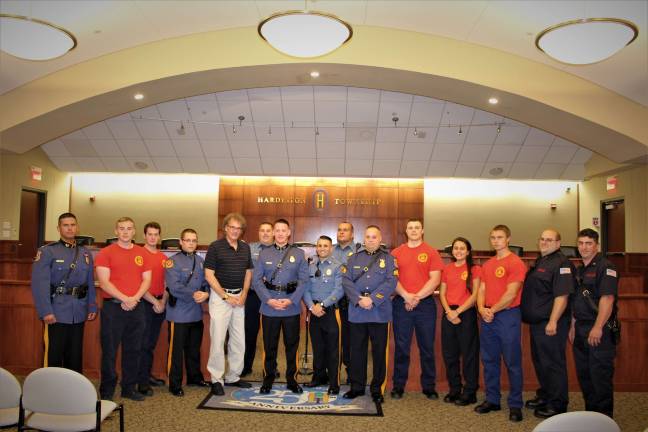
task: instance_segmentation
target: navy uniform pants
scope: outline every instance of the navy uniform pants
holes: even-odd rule
[[[313,381],[318,382],[323,382],[328,381],[331,387],[339,387],[340,342],[340,317],[339,310],[332,306],[321,318],[311,314],[309,327],[313,351]]]
[[[122,309],[120,304],[109,301],[104,301],[101,313],[101,327],[100,336],[102,349],[100,394],[104,399],[112,397],[117,383],[116,362],[116,354],[121,343],[122,351],[122,378],[121,382],[122,392],[134,391],[134,387],[137,381],[144,328],[145,324],[145,316],[144,309],[140,302],[132,311],[126,311]]]
[[[172,391],[182,388],[183,372],[183,356],[187,377],[187,384],[198,383],[204,380],[200,367],[200,349],[202,341],[204,328],[203,321],[197,321],[195,322],[184,323],[168,322],[168,329],[169,347],[167,365],[167,371],[169,378],[169,389]]]
[[[257,340],[260,327],[260,315],[259,311],[261,306],[261,302],[257,294],[251,288],[248,293],[244,307],[245,309],[245,319],[244,323],[245,333],[245,344],[244,365],[243,370],[251,372],[254,362],[257,345]]]
[[[345,295],[339,302],[338,306],[340,314],[341,328],[341,362],[346,368],[347,380],[349,376],[350,356],[350,324],[348,318],[348,312],[349,302]]]
[[[503,358],[508,374],[510,389],[508,400],[509,408],[521,408],[523,404],[522,395],[523,377],[521,361],[521,313],[519,307],[498,311],[490,324],[482,321],[480,336],[480,351],[483,365],[486,391],[486,401],[499,406],[501,397],[500,387],[501,371],[501,361]]]
[[[556,335],[550,336],[545,335],[546,321],[529,325],[532,359],[540,387],[535,393],[538,397],[547,401],[548,406],[559,412],[567,411],[568,399],[568,382],[565,349],[568,335],[571,317],[565,314],[558,322]]]
[[[587,339],[594,322],[575,321],[575,337],[573,345],[573,353],[578,380],[582,391],[586,410],[599,412],[612,417],[613,413],[613,386],[614,360],[616,353],[616,347],[613,342],[609,329],[604,325],[600,344],[595,347],[589,345]]]
[[[82,364],[83,342],[84,326],[85,322],[71,324],[57,323],[51,324],[45,324],[44,335],[44,367],[58,367],[67,368],[82,373]]]
[[[156,313],[153,309],[153,305],[147,301],[143,300],[140,304],[144,310],[145,320],[145,326],[142,338],[142,349],[140,361],[138,380],[138,384],[143,387],[149,387],[149,379],[151,375],[151,370],[153,363],[154,352],[157,344],[162,324],[165,318],[165,313]]]
[[[274,317],[263,315],[261,319],[262,324],[264,348],[264,384],[271,385],[274,381],[276,374],[278,345],[280,333],[283,331],[283,337],[287,367],[286,368],[286,379],[288,384],[296,383],[297,363],[297,357],[300,333],[300,315],[296,315],[283,317]]]
[[[479,335],[476,309],[472,307],[459,315],[461,322],[455,325],[443,316],[441,328],[442,350],[446,370],[446,374],[449,385],[449,393],[457,395],[461,393],[467,396],[475,395],[479,384]],[[451,306],[453,310],[459,306]],[[464,383],[462,386],[462,375],[462,370]]]
[[[351,390],[364,393],[367,379],[367,367],[368,345],[369,340],[371,341],[373,365],[372,368],[372,380],[370,384],[370,390],[372,394],[383,394],[386,384],[386,376],[388,356],[389,323],[356,323],[350,322],[350,368]]]
[[[411,343],[413,334],[416,333],[416,338],[420,355],[421,377],[421,386],[424,391],[435,391],[436,372],[434,346],[436,329],[437,307],[434,299],[431,295],[424,299],[411,311],[407,311],[402,297],[396,296],[393,301],[393,319],[395,350],[394,360],[393,383],[393,388],[404,388],[407,382],[410,360]]]

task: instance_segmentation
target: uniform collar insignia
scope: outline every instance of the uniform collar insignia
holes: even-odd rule
[[[76,243],[69,243],[62,239],[60,239],[60,243],[61,243],[67,248],[72,248],[76,247]]]
[[[275,243],[274,245],[275,249],[279,250],[280,251],[281,251],[285,250],[288,246],[289,248],[289,244],[287,244],[283,246],[279,246]]]
[[[187,256],[192,256],[196,253],[194,252],[187,252],[183,250],[181,250],[181,253]]]

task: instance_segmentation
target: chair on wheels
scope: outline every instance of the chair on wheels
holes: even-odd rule
[[[589,411],[574,411],[553,416],[544,420],[533,429],[533,432],[579,432],[583,431],[602,432],[620,432],[620,428],[613,419],[601,413]]]
[[[523,257],[524,253],[524,251],[522,246],[519,246],[509,245],[509,250],[513,253],[520,257]]]
[[[26,377],[23,387],[23,393],[20,403],[18,430],[66,431],[77,432],[92,430],[100,431],[102,422],[114,411],[119,411],[120,432],[124,432],[124,410],[122,404],[118,405],[111,401],[99,400],[94,386],[86,377],[75,371],[56,367],[49,367],[35,370]]]
[[[18,423],[19,413],[19,407],[21,392],[20,382],[8,371],[0,367],[0,427],[16,425]]]
[[[161,249],[164,250],[179,250],[181,249],[180,240],[179,238],[166,238],[168,239],[163,239],[161,242]]]

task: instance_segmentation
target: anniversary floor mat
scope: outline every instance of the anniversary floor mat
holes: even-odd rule
[[[351,400],[342,398],[342,394],[348,390],[348,386],[342,386],[339,395],[327,395],[327,386],[318,387],[309,389],[304,387],[304,392],[300,394],[295,394],[286,389],[286,384],[275,383],[270,394],[264,395],[259,393],[260,383],[253,383],[253,387],[248,389],[242,389],[235,387],[224,386],[225,396],[214,396],[210,394],[199,404],[198,409],[228,410],[266,412],[292,414],[371,416],[383,416],[381,405],[374,402],[368,394]]]

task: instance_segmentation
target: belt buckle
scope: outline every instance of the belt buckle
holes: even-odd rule
[[[61,295],[65,294],[65,287],[63,286],[58,286],[56,289],[55,294],[57,295]]]

